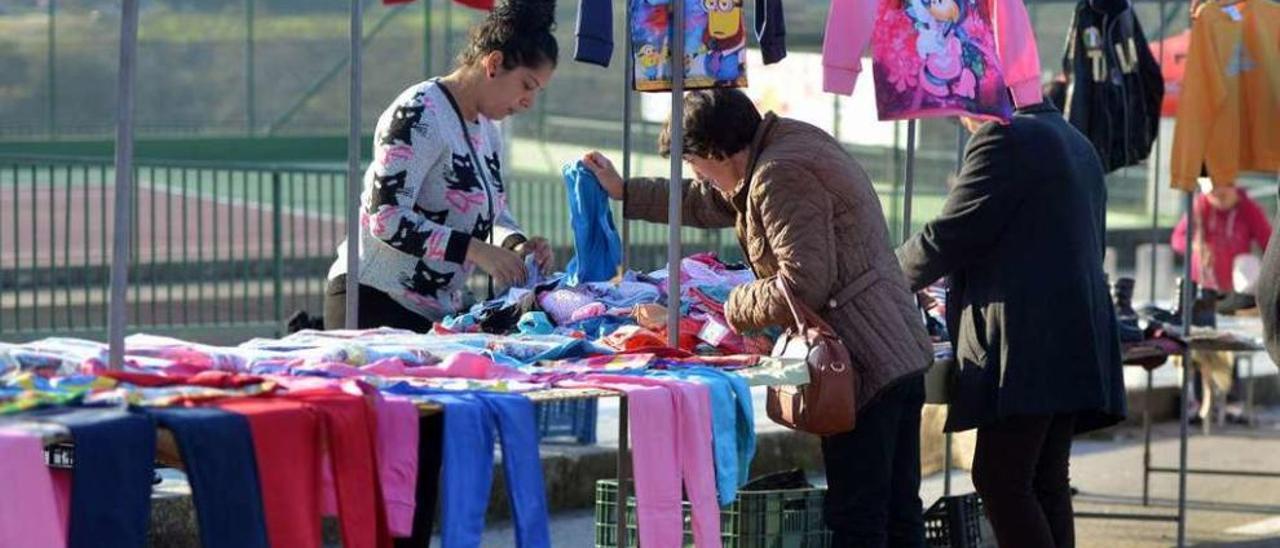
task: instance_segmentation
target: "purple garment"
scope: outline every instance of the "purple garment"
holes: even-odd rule
[[[42,439],[39,435],[15,430],[0,429],[0,480],[0,485],[4,485],[4,495],[0,497],[0,546],[66,546],[66,529],[60,518],[51,471],[45,464]]]

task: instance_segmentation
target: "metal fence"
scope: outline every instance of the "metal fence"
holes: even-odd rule
[[[253,336],[278,334],[293,311],[322,312],[327,272],[345,232],[344,170],[286,165],[246,165],[224,162],[143,161],[136,168],[134,251],[130,261],[129,322],[133,330],[177,335],[202,340],[231,342]],[[22,340],[51,335],[101,338],[107,327],[111,232],[116,225],[112,214],[114,171],[109,159],[0,157],[0,340]],[[573,252],[573,233],[565,205],[563,180],[545,175],[517,172],[511,201],[529,233],[548,236],[563,264]],[[631,265],[638,269],[655,269],[665,262],[665,227],[632,223]],[[685,234],[687,249],[737,256],[737,242],[724,232],[689,230]],[[473,289],[487,288],[483,279],[475,279]]]
[[[324,289],[324,276],[343,231],[341,187],[346,174],[338,170],[298,167],[168,162],[139,164],[135,176],[139,184],[134,203],[135,231],[129,290],[129,322],[138,329],[235,337],[246,330],[268,334],[275,332],[285,315],[296,308],[318,310]],[[0,339],[23,339],[46,334],[96,336],[106,332],[111,233],[116,225],[112,211],[114,169],[109,161],[97,159],[40,158],[0,158],[0,322]]]

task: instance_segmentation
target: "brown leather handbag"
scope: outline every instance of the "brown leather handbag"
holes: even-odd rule
[[[854,429],[856,418],[856,396],[859,380],[853,368],[848,349],[830,326],[815,313],[796,299],[787,284],[779,276],[775,281],[795,319],[795,327],[789,328],[777,342],[772,354],[775,358],[804,360],[809,368],[810,382],[806,385],[769,387],[766,406],[769,418],[775,422],[792,429],[825,436],[847,432]]]

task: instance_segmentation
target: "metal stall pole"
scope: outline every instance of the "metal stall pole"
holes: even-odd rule
[[[1151,242],[1149,282],[1149,302],[1154,304],[1156,300],[1157,278],[1156,265],[1158,258],[1157,248],[1159,240],[1160,183],[1162,167],[1162,130],[1158,121],[1155,145],[1155,158],[1152,173],[1152,205]],[[1168,22],[1165,16],[1166,10],[1166,0],[1159,0],[1158,8],[1160,16],[1161,26],[1159,30],[1160,42],[1158,49],[1159,62],[1163,62],[1164,56],[1165,41],[1167,38]]]
[[[345,328],[355,330],[358,326],[359,296],[359,249],[358,212],[361,181],[360,172],[361,155],[360,142],[360,132],[362,84],[362,34],[363,0],[350,0],[350,67],[347,198],[346,211],[347,236],[346,303],[346,315]]]
[[[432,0],[423,0],[423,22],[424,26],[423,43],[424,50],[423,54],[424,70],[424,78],[429,78],[433,76],[433,53],[431,49],[432,41]]]
[[[57,87],[56,72],[56,24],[57,0],[47,0],[47,18],[48,22],[47,29],[47,82],[48,92],[46,110],[48,135],[53,139],[57,139],[56,106]]]
[[[245,86],[246,108],[247,115],[246,120],[246,132],[250,137],[254,134],[256,123],[255,71],[255,30],[255,0],[244,0],[246,30],[245,31]]]
[[[912,210],[912,196],[914,188],[914,178],[917,120],[908,120],[904,195],[901,241],[906,242],[911,234]]]
[[[631,177],[632,169],[632,134],[633,112],[633,95],[631,85],[634,74],[633,36],[631,32],[632,14],[629,2],[624,2],[625,16],[624,15],[625,26],[624,30],[626,50],[624,67],[623,90],[624,105],[622,146],[623,150],[622,167],[622,175],[624,182]],[[625,203],[623,203],[621,219],[623,252],[623,271],[630,269],[631,264],[630,231],[630,223],[625,217]]]
[[[621,548],[628,547],[626,529],[627,500],[629,496],[629,487],[628,483],[630,475],[629,460],[627,456],[629,452],[628,426],[629,418],[629,400],[624,393],[619,400],[618,414],[619,432],[617,459],[616,463],[618,476],[615,530],[616,547]]]
[[[128,266],[131,255],[132,232],[133,170],[134,119],[138,18],[138,0],[123,0],[121,19],[117,103],[117,124],[115,166],[115,186],[113,247],[111,270],[111,295],[109,319],[110,369],[121,370],[123,362],[125,332],[127,325],[126,305],[128,281]]]
[[[684,25],[685,21],[685,0],[672,0],[672,52],[670,61],[672,86],[671,94],[670,147],[670,169],[668,214],[669,228],[668,255],[668,337],[671,348],[677,348],[679,339],[680,288],[682,209],[683,178],[682,174],[684,129],[683,124],[684,63],[685,41]]]
[[[1158,121],[1155,145],[1155,161],[1151,173],[1152,203],[1151,226],[1151,244],[1149,268],[1149,303],[1153,305],[1157,299],[1157,271],[1159,232],[1160,195],[1162,160],[1162,131]],[[1150,502],[1151,449],[1152,429],[1150,403],[1153,381],[1153,371],[1148,368],[1146,390],[1144,397],[1143,423],[1144,435],[1143,474],[1143,506],[1149,506]],[[1165,42],[1167,38],[1168,22],[1165,16],[1165,0],[1159,0],[1158,8],[1161,25],[1158,32],[1161,41],[1158,47],[1159,62],[1163,62]]]
[[[630,476],[629,463],[629,403],[625,394],[621,397],[618,409],[618,448],[616,465],[618,474],[615,546],[622,547],[628,546],[626,535],[626,512],[629,487],[627,480]],[[631,155],[632,105],[633,95],[630,84],[634,73],[634,57],[631,53],[633,37],[631,30],[632,14],[629,2],[624,2],[625,16],[625,24],[624,31],[626,47],[623,84],[624,112],[623,117],[623,158],[622,177],[625,182],[631,175]],[[621,217],[623,253],[623,270],[629,269],[631,256],[630,241],[630,224],[625,217],[625,203],[623,204]]]
[[[1186,536],[1186,524],[1189,417],[1187,404],[1191,390],[1191,368],[1193,367],[1191,347],[1189,343],[1183,350],[1180,408],[1179,445],[1177,546],[1181,548],[1185,546]],[[1195,189],[1185,192],[1184,207],[1187,217],[1187,228],[1185,236],[1186,251],[1183,272],[1181,312],[1185,334],[1189,341],[1192,328],[1193,307],[1195,296],[1192,283],[1193,239],[1197,221],[1194,214]],[[1192,14],[1188,13],[1188,21],[1190,25]]]
[[[1192,351],[1189,344],[1183,350],[1180,408],[1179,458],[1178,481],[1178,504],[1177,547],[1185,546],[1188,451],[1188,402],[1191,388]],[[1195,230],[1194,201],[1194,190],[1186,192],[1184,204],[1188,222],[1186,234],[1186,248],[1188,252],[1185,257],[1181,297],[1181,315],[1186,336],[1191,332],[1193,301],[1195,297],[1191,280],[1193,260],[1189,251],[1193,249],[1192,235]]]

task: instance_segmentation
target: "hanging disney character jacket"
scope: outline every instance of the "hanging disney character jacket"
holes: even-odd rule
[[[824,91],[850,95],[861,70],[861,56],[870,44],[879,120],[897,120],[932,117],[963,116],[1002,121],[1009,120],[1013,108],[1039,104],[1042,100],[1039,55],[1029,18],[1022,0],[832,0],[823,43]]]
[[[1129,0],[1081,0],[1076,9],[1063,60],[1063,70],[1070,80],[1065,109],[1068,120],[1092,142],[1107,172],[1138,164],[1148,157],[1159,130],[1160,106],[1165,90],[1159,65],[1152,53]]]

